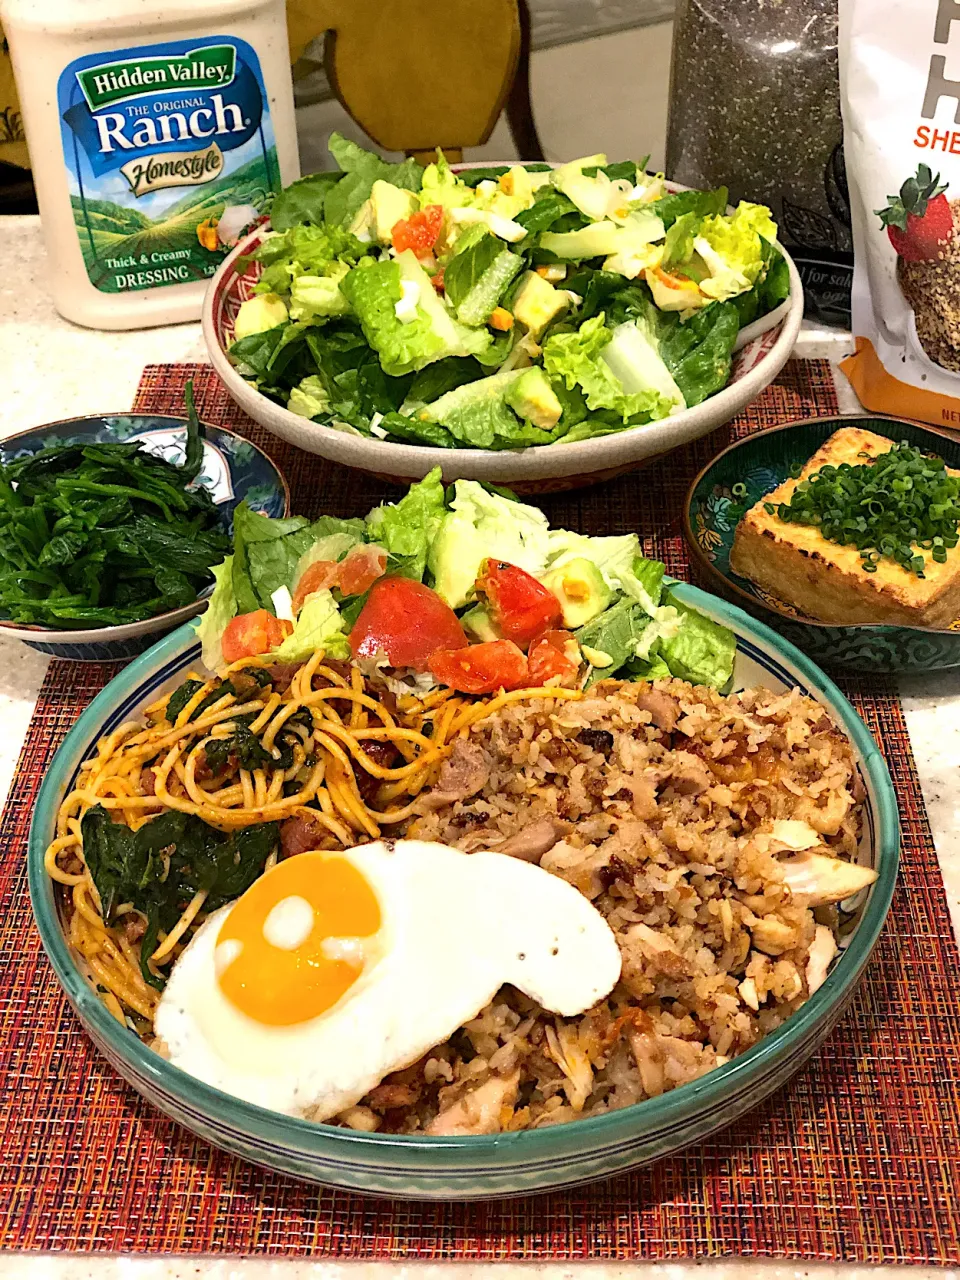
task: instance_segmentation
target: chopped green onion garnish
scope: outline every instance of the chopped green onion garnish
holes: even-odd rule
[[[788,523],[818,527],[823,536],[836,544],[857,546],[865,572],[875,572],[880,558],[892,559],[909,572],[923,578],[925,559],[915,548],[931,552],[934,562],[944,563],[949,549],[960,542],[960,478],[949,474],[943,461],[903,442],[865,464],[826,465],[797,485],[789,504],[764,503],[765,511]]]

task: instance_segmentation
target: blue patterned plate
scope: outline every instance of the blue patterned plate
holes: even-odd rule
[[[209,488],[219,508],[225,528],[231,529],[234,508],[244,499],[255,510],[274,518],[289,514],[289,490],[285,479],[271,459],[255,444],[224,428],[205,423],[204,466],[197,482]],[[0,462],[7,463],[58,444],[142,440],[147,449],[175,463],[183,461],[186,420],[177,416],[131,413],[123,415],[94,415],[65,420],[31,429],[0,442]],[[159,637],[203,610],[206,597],[206,591],[193,603],[137,623],[75,631],[23,625],[0,618],[1,633],[22,640],[32,648],[57,657],[83,661],[101,661],[134,657],[154,643]]]
[[[762,497],[788,478],[796,465],[805,463],[838,428],[853,425],[939,455],[951,468],[960,468],[960,441],[945,433],[900,418],[863,416],[808,419],[754,433],[732,444],[712,461],[693,482],[684,502],[683,529],[698,580],[770,625],[823,666],[852,668],[860,672],[891,673],[960,667],[960,619],[948,630],[888,625],[829,625],[811,619],[731,570],[729,560],[735,529],[742,515]],[[732,493],[735,485],[745,485],[746,496]]]

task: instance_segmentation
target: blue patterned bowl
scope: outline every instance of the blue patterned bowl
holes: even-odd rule
[[[850,424],[939,455],[950,467],[960,469],[960,440],[943,432],[901,418],[864,416],[808,419],[753,433],[732,444],[701,471],[687,493],[683,510],[683,527],[697,580],[766,622],[822,665],[880,674],[960,667],[960,619],[948,629],[882,625],[831,626],[808,617],[731,570],[730,555],[736,526],[743,514],[767,493],[787,479],[795,466],[804,464],[835,431]],[[747,495],[733,496],[734,485],[745,485]]]
[[[751,1049],[702,1078],[666,1094],[609,1114],[540,1130],[456,1138],[366,1134],[287,1117],[227,1096],[166,1062],[115,1021],[82,974],[65,938],[53,884],[44,871],[44,850],[55,833],[58,807],[99,739],[179,682],[200,657],[193,624],[184,626],[123,670],[84,712],[58,752],[40,788],[29,838],[29,879],[32,904],[43,944],[68,998],[89,1035],[119,1073],[151,1103],[201,1138],[249,1161],[308,1180],[358,1192],[414,1199],[451,1200],[493,1199],[563,1187],[600,1178],[662,1158],[732,1122],[786,1082],[827,1037],[849,1003],[886,918],[897,874],[899,834],[896,800],[887,768],[867,729],[840,691],[815,665],[768,628],[715,597],[682,583],[676,590],[683,600],[733,629],[739,639],[735,687],[763,685],[775,691],[798,687],[821,702],[850,740],[866,792],[860,860],[878,870],[878,881],[857,901],[844,928],[841,954],[825,983],[793,1017]]]
[[[285,479],[271,459],[256,445],[225,428],[205,424],[204,465],[198,483],[210,489],[227,531],[232,527],[233,511],[242,499],[265,516],[280,517],[289,514],[289,490]],[[123,415],[99,415],[69,419],[31,429],[0,442],[0,462],[7,463],[57,444],[142,440],[147,449],[175,463],[183,460],[186,420],[176,416],[130,413]],[[81,630],[66,630],[21,624],[0,618],[0,633],[23,641],[32,648],[55,657],[81,661],[104,661],[132,658],[153,644],[157,638],[203,610],[209,589],[193,603],[136,623]]]

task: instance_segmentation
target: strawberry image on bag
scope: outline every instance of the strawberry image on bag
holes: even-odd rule
[[[866,409],[929,421],[937,425],[960,427],[960,6],[952,0],[840,0],[840,71],[845,150],[852,205],[855,259],[852,312],[856,352],[841,365]]]

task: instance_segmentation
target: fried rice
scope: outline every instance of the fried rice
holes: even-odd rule
[[[468,852],[486,848],[529,860],[572,883],[607,918],[622,951],[622,977],[611,995],[580,1018],[564,1019],[548,1013],[512,987],[505,987],[478,1016],[414,1065],[387,1078],[337,1122],[364,1131],[458,1135],[541,1127],[622,1108],[694,1080],[748,1049],[792,1015],[824,979],[837,947],[837,900],[865,883],[862,869],[855,867],[864,794],[848,741],[813,698],[758,689],[726,696],[673,679],[655,683],[600,682],[576,703],[536,702],[507,706],[458,744],[404,835],[447,843]],[[814,859],[800,880],[788,874],[783,854],[804,846],[798,831],[838,863]],[[823,867],[841,872],[827,890],[816,884]],[[476,946],[483,947],[483,920],[476,920]]]

